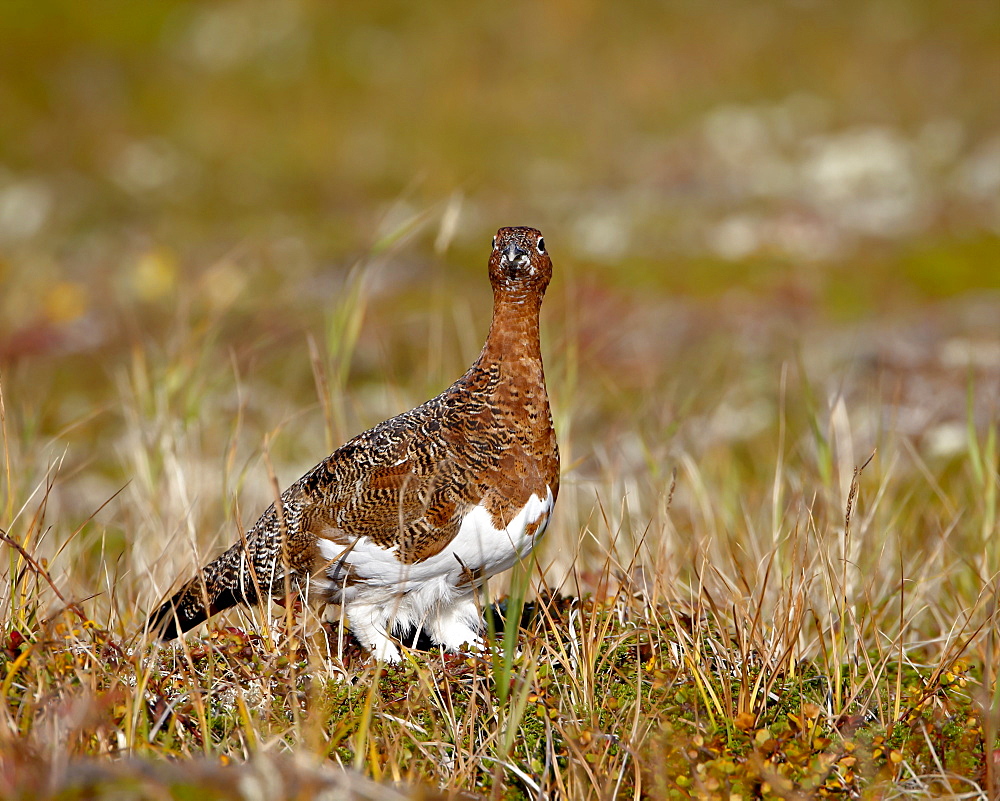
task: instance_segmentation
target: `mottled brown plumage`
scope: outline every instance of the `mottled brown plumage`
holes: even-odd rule
[[[503,228],[496,235],[488,269],[495,299],[492,323],[481,355],[465,374],[440,395],[353,438],[282,493],[280,510],[272,504],[245,538],[208,565],[151,616],[149,624],[167,640],[237,603],[255,603],[261,596],[282,597],[290,587],[320,601],[343,603],[353,634],[380,658],[393,661],[400,657],[392,632],[415,626],[451,650],[477,637],[482,627],[473,593],[491,575],[507,568],[531,550],[547,524],[559,487],[559,457],[544,378],[539,341],[539,312],[552,267],[540,233],[532,228]]]

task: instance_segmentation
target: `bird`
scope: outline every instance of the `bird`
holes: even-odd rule
[[[552,263],[540,231],[529,227],[504,227],[495,235],[487,268],[493,294],[492,320],[481,354],[464,374],[437,396],[354,437],[285,489],[243,538],[204,567],[149,616],[146,627],[166,642],[237,604],[252,605],[269,598],[282,602],[292,593],[317,603],[341,605],[353,637],[380,663],[400,662],[403,634],[421,632],[446,651],[462,653],[466,647],[482,648],[484,624],[478,596],[487,579],[526,559],[541,538],[551,518],[559,489],[560,457],[543,369],[539,332],[541,303],[552,275]]]

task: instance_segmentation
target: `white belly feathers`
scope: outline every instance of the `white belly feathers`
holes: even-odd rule
[[[548,489],[544,499],[532,494],[525,505],[505,528],[495,529],[490,513],[481,505],[474,508],[465,517],[455,538],[437,554],[415,564],[401,563],[396,556],[397,547],[385,549],[364,536],[348,549],[330,540],[318,539],[321,555],[332,563],[329,572],[333,583],[349,574],[349,584],[367,584],[370,588],[391,587],[395,594],[403,594],[419,589],[421,584],[447,577],[449,585],[456,586],[470,570],[484,580],[490,576],[508,569],[530,552],[544,531],[554,505],[553,493]],[[335,593],[337,587],[329,586]]]

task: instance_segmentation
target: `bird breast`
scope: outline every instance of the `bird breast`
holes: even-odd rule
[[[405,594],[419,588],[423,583],[446,578],[451,586],[466,584],[480,585],[490,576],[507,570],[530,552],[544,531],[554,506],[554,495],[547,487],[545,498],[533,493],[505,527],[496,528],[493,517],[483,503],[473,507],[464,517],[457,533],[449,543],[431,557],[415,563],[404,563],[398,556],[399,545],[386,549],[367,537],[362,537],[347,547],[330,539],[319,538],[318,545],[322,556],[329,564],[327,575],[331,583],[340,582],[355,588],[359,585],[391,587],[396,594]],[[337,595],[336,587],[330,586],[328,590]]]

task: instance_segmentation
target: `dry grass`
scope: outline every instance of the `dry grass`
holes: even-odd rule
[[[787,345],[780,312],[763,321],[693,306],[672,340],[643,339],[663,309],[639,296],[623,299],[558,282],[545,309],[549,376],[566,461],[557,519],[537,562],[520,571],[492,653],[470,659],[416,651],[401,669],[377,671],[335,623],[323,626],[312,610],[255,610],[234,614],[175,647],[151,648],[139,629],[144,613],[179,578],[230,538],[273,497],[272,479],[284,485],[347,434],[417,401],[458,372],[477,346],[464,321],[482,318],[481,286],[468,307],[447,305],[454,290],[434,289],[430,313],[399,317],[400,300],[376,295],[378,263],[414,246],[408,239],[358,268],[322,321],[278,342],[240,339],[226,324],[232,309],[205,310],[183,293],[167,335],[107,353],[96,376],[63,378],[28,364],[3,372],[3,560],[0,743],[3,797],[109,797],[116,792],[181,797],[193,786],[207,797],[255,797],[249,787],[264,783],[273,797],[306,797],[321,787],[371,798],[367,780],[499,798],[842,797],[987,796],[997,781],[998,684],[997,372],[974,362],[942,368],[940,346],[979,333],[942,311],[950,339],[927,343],[921,364],[900,373],[890,337],[860,362],[856,350],[835,348],[836,328]],[[934,418],[934,426],[961,438],[942,453],[936,427],[906,435],[899,421],[923,383],[964,403]],[[57,432],[40,434],[54,401],[39,392],[59,381],[74,409]],[[625,302],[635,315],[608,331],[606,311]],[[428,360],[403,366],[379,355],[398,349]],[[205,758],[189,770],[162,765],[163,758]],[[514,613],[529,598],[519,632]]]

